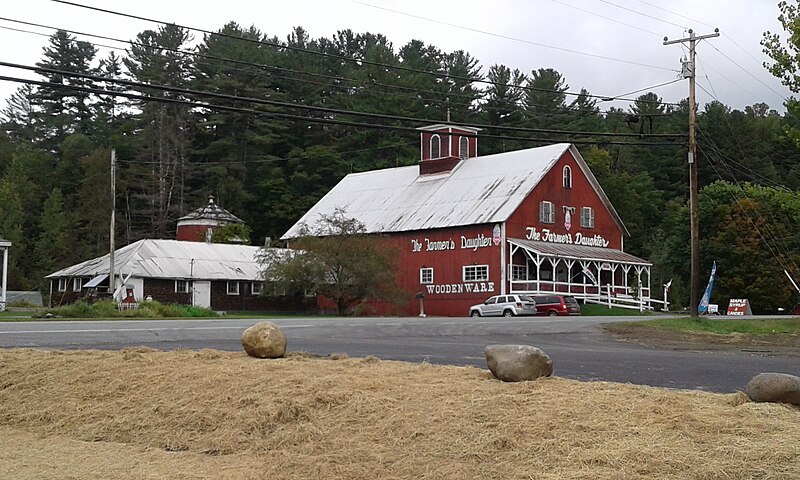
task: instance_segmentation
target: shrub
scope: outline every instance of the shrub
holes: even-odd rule
[[[210,309],[184,305],[164,304],[156,301],[142,302],[139,308],[119,311],[116,303],[110,300],[103,300],[89,304],[82,300],[73,304],[52,309],[47,312],[55,316],[71,318],[160,318],[191,317],[195,318],[206,317],[218,317],[217,313]]]

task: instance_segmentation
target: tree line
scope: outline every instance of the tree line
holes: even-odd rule
[[[603,101],[583,88],[575,92],[557,70],[542,66],[527,72],[497,64],[486,69],[467,51],[446,52],[416,39],[397,49],[384,35],[343,30],[330,38],[312,38],[300,27],[283,39],[230,22],[195,45],[192,32],[172,24],[139,33],[124,51],[99,57],[97,47],[64,31],[54,32],[36,64],[43,81],[19,86],[0,113],[0,236],[14,242],[9,269],[11,289],[46,289],[42,276],[68,265],[105,253],[109,242],[110,150],[115,149],[118,162],[116,192],[118,245],[144,238],[172,238],[177,218],[204,204],[208,195],[250,225],[254,244],[279,237],[347,173],[417,163],[420,136],[407,128],[425,126],[407,119],[485,125],[480,155],[515,150],[561,141],[575,141],[632,235],[625,242],[625,250],[654,262],[653,287],[674,277],[672,297],[686,304],[689,272],[686,147],[684,142],[662,143],[657,134],[687,134],[688,102],[666,103],[653,91],[639,96],[625,108],[601,109]],[[754,306],[767,309],[793,302],[793,292],[781,271],[792,266],[800,278],[796,255],[800,230],[800,157],[795,132],[798,117],[792,109],[782,114],[760,102],[738,111],[716,101],[703,106],[698,117],[699,170],[703,264],[719,263],[719,296],[743,296],[742,288],[764,290]],[[365,119],[347,111],[385,115]],[[620,141],[606,134],[636,134]],[[508,126],[534,130],[502,130]],[[196,92],[220,94],[210,98]]]

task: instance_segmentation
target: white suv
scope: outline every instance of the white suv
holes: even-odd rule
[[[471,317],[490,316],[505,316],[507,317],[521,315],[536,315],[536,302],[529,295],[499,295],[491,297],[481,304],[471,306],[469,313]]]

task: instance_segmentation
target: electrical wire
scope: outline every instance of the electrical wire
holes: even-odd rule
[[[651,34],[660,38],[662,35],[656,32],[639,27],[595,12],[564,2],[560,0],[549,0],[552,2],[570,8],[616,23],[645,32],[646,33]]]
[[[344,110],[335,108],[311,106],[300,104],[226,94],[154,84],[137,82],[94,75],[77,73],[56,69],[23,65],[0,61],[0,66],[20,69],[37,72],[46,72],[64,76],[75,77],[122,85],[134,88],[156,90],[187,95],[196,95],[231,101],[241,101],[270,106],[304,110],[320,113],[360,116],[379,119],[412,122],[420,124],[427,123],[438,123],[440,120]],[[495,126],[482,124],[462,124],[462,126],[483,129],[506,130],[521,132],[586,136],[633,137],[642,136],[638,134],[629,134],[598,132],[587,132],[564,130],[539,129],[520,127]],[[678,134],[649,134],[650,136],[664,138],[682,138],[685,136]],[[53,86],[52,82],[46,85]]]
[[[259,116],[316,123],[388,130],[393,130],[419,133],[418,128],[401,126],[355,122],[315,117],[306,117],[283,113],[197,102],[165,97],[156,97],[92,88],[80,87],[6,76],[0,76],[0,81],[5,81],[64,89],[74,91],[122,97],[139,100],[185,105],[191,107],[251,114]],[[554,143],[632,145],[677,145],[673,142],[621,142],[605,140],[556,139],[530,138],[488,134],[481,134],[480,138],[489,138],[505,140],[516,140],[525,142]],[[478,135],[465,133],[461,136],[470,137],[478,137]]]
[[[318,82],[305,79],[275,75],[271,70],[285,71],[295,73],[354,83],[371,86],[382,86],[408,90],[416,93],[421,92],[440,95],[449,99],[453,97],[464,97],[473,100],[486,96],[485,92],[473,96],[454,92],[439,92],[396,85],[373,82],[368,83],[351,78],[328,75],[314,72],[308,72],[269,65],[260,64],[204,54],[188,50],[171,48],[161,46],[161,50],[188,55],[201,58],[214,59],[241,65],[257,67],[269,71],[273,77],[299,82],[330,86],[336,88],[349,89],[354,88],[343,85]],[[0,21],[10,22],[54,30],[61,30],[71,34],[103,39],[131,45],[146,46],[140,43],[107,36],[88,33],[3,17],[0,17]],[[13,28],[1,25],[0,28],[50,38],[46,34]],[[86,41],[92,45],[127,52],[127,49]],[[598,113],[606,115],[625,115],[627,114],[611,110],[598,110]],[[413,99],[427,101],[431,103],[442,102],[442,99],[430,99],[414,95]],[[559,110],[570,111],[583,111],[577,108],[566,106],[554,107]],[[227,70],[249,73],[249,71],[233,67],[225,66]],[[451,105],[470,107],[472,103],[463,103],[447,102]],[[607,97],[604,101],[613,101],[617,97]],[[537,116],[551,116],[557,114],[545,114],[537,113]],[[543,106],[538,104],[529,104],[529,106]],[[539,89],[548,92],[556,92],[551,90]],[[521,85],[516,88],[525,89]]]
[[[272,65],[261,64],[211,55],[189,50],[160,46],[160,50],[183,54],[194,57],[221,61],[241,65],[254,67],[268,71],[274,76],[304,83],[313,83],[322,85],[324,83],[290,77],[275,75],[272,70],[282,71],[326,78],[338,81],[343,81],[372,86],[382,86],[419,92],[431,93],[448,97],[463,97],[472,100],[478,95],[474,96],[453,92],[437,92],[432,90],[416,89],[412,87],[374,82],[367,83],[360,80],[345,77],[341,77],[312,72],[301,71]],[[4,21],[53,30],[60,30],[71,34],[112,41],[136,46],[147,47],[151,46],[118,38],[72,30],[31,22],[4,17],[0,17],[0,21]],[[3,26],[0,28],[42,36],[50,37],[45,34]],[[92,45],[126,52],[128,49],[90,42],[86,42]],[[327,83],[326,85],[338,88],[352,88],[341,85]],[[224,67],[229,70],[244,72],[249,71],[232,67]],[[456,105],[469,106],[465,102]]]
[[[500,84],[488,81],[481,77],[471,77],[452,75],[446,72],[435,72],[388,64],[312,50],[304,48],[262,40],[250,39],[213,31],[155,19],[82,4],[66,0],[49,0],[53,2],[113,15],[166,25],[173,25],[179,28],[222,37],[288,50],[296,51],[355,63],[362,65],[369,65],[422,74],[432,75],[444,79],[451,79],[477,83],[508,86],[514,88],[520,88],[512,84]],[[538,90],[551,92],[555,90],[539,89],[535,87],[523,86],[523,90]],[[557,93],[575,96],[582,95],[579,93],[566,91]],[[609,98],[606,96],[589,94],[593,98]],[[621,98],[615,98],[615,100],[626,101],[632,101],[631,99]],[[671,71],[676,71],[665,67],[653,67]]]
[[[607,0],[598,0],[601,2],[620,9],[651,19],[683,29],[687,29],[688,27],[653,16],[627,7],[622,6]]]

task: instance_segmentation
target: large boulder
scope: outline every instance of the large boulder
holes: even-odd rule
[[[286,351],[287,341],[286,337],[279,327],[272,323],[264,321],[256,324],[248,328],[243,332],[241,340],[243,346],[248,355],[259,358],[278,358],[283,357]]]
[[[745,393],[752,401],[757,402],[787,403],[800,406],[800,377],[783,373],[762,373],[757,375],[750,380],[745,388]]]
[[[488,345],[484,351],[488,368],[496,378],[508,382],[514,382],[530,380],[534,380],[540,377],[553,375],[553,363],[549,356],[539,348],[527,345]]]

